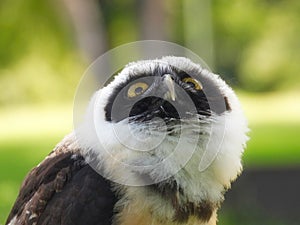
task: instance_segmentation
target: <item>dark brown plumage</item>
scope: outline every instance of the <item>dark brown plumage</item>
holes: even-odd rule
[[[91,225],[110,225],[113,213],[113,207],[117,199],[111,190],[110,183],[93,170],[84,160],[75,147],[71,140],[67,140],[50,153],[48,157],[28,174],[23,183],[16,201],[7,220],[6,225],[17,215],[19,222],[14,224],[23,225],[31,224],[46,225],[82,225],[86,224]]]

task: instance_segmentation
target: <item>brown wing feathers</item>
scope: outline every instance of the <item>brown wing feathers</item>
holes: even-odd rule
[[[110,225],[113,212],[113,207],[116,201],[116,198],[110,188],[110,183],[98,174],[85,162],[83,158],[76,149],[70,149],[68,143],[58,147],[39,165],[30,172],[25,179],[21,187],[20,192],[8,218],[6,224],[8,224],[13,218],[17,217],[17,221],[15,224],[25,225],[29,224],[44,225],[77,225],[81,225],[85,224],[94,225]]]

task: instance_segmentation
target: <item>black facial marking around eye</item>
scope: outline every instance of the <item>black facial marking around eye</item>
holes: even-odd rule
[[[230,111],[231,109],[228,99],[213,81],[206,76],[203,76],[198,70],[194,69],[186,72],[172,66],[171,65],[167,66],[164,64],[161,65],[157,64],[157,67],[148,71],[142,72],[138,75],[138,71],[134,71],[134,73],[129,75],[127,81],[121,83],[111,90],[112,92],[108,99],[108,103],[105,107],[105,116],[107,121],[111,121],[118,122],[129,117],[130,110],[133,106],[133,102],[137,100],[139,101],[145,97],[143,93],[152,93],[152,89],[155,90],[160,84],[161,77],[166,74],[170,74],[173,80],[179,88],[183,88],[197,107],[198,114],[208,116],[212,115],[212,113],[221,114],[226,111]],[[138,86],[132,90],[133,97],[128,97],[128,89],[134,84],[139,82],[145,82],[149,86],[145,91],[143,87]],[[184,82],[184,78],[190,78],[200,82],[201,88],[197,90],[195,87],[195,83],[191,82]],[[112,112],[116,104],[116,111],[118,113]],[[153,83],[159,81],[154,86]],[[180,99],[175,100],[180,102]]]

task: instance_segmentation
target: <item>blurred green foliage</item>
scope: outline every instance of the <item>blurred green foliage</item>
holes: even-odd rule
[[[1,67],[13,64],[17,61],[26,56],[33,48],[41,53],[43,50],[45,56],[49,55],[49,60],[54,61],[61,59],[66,52],[67,49],[73,47],[67,37],[70,36],[70,29],[62,23],[62,19],[51,1],[39,1],[35,0],[21,1],[14,1],[4,0],[0,2],[0,27],[1,31],[0,42],[0,63]]]
[[[84,70],[80,64],[80,55],[76,51],[74,39],[71,34],[72,29],[67,24],[60,12],[61,9],[56,6],[53,1],[39,1],[35,0],[21,1],[14,1],[4,0],[0,2],[0,72],[0,105],[8,105],[52,101],[71,100],[81,73],[77,73]]]
[[[245,90],[253,92],[265,92],[278,90],[295,89],[300,88],[300,68],[300,44],[299,40],[300,30],[300,22],[299,18],[300,6],[300,2],[296,0],[286,1],[255,0],[249,1],[244,1],[234,0],[230,1],[222,0],[211,1],[212,6],[213,26],[216,62],[215,63],[216,71],[226,77],[228,82]],[[112,48],[123,43],[136,40],[138,37],[137,28],[144,25],[138,19],[138,8],[135,1],[131,0],[123,2],[116,7],[117,1],[110,1],[103,4],[103,10],[108,30],[109,44]],[[170,27],[166,28],[169,36],[171,40],[185,46],[183,22],[183,12],[181,0],[175,0],[170,4],[166,1],[167,8],[166,12],[171,20]]]
[[[300,71],[300,41],[299,43],[300,27],[299,13],[300,11],[300,2],[296,0],[286,1],[282,0],[277,1],[261,0],[243,1],[235,0],[231,1],[221,0],[214,0],[214,6],[215,36],[217,63],[218,71],[222,71],[229,76],[234,75],[233,79],[239,82],[240,86],[245,89],[251,91],[271,91],[281,89],[299,88],[300,78],[298,75]]]
[[[58,1],[39,1],[35,0],[19,1],[1,0],[0,5],[0,91],[0,105],[50,101],[70,100],[75,90],[75,86],[84,70],[84,64],[76,46],[76,36],[63,8]],[[299,14],[300,10],[300,4],[299,0],[283,1],[256,0],[250,1],[244,1],[234,0],[230,1],[220,0],[211,1],[212,7],[215,54],[215,70],[226,78],[228,82],[244,90],[258,92],[292,89],[299,89],[300,79],[300,44],[299,40],[300,28]],[[139,18],[140,2],[132,0],[122,2],[116,1],[100,1],[109,48],[141,38],[138,30],[144,25]],[[170,27],[166,28],[171,41],[184,45],[183,13],[181,0],[172,1],[168,0],[165,5]]]

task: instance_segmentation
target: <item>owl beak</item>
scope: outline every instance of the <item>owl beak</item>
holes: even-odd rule
[[[175,85],[173,80],[170,74],[165,74],[163,77],[163,81],[167,88],[167,92],[166,92],[164,97],[173,100],[171,101],[175,101],[176,100]]]

